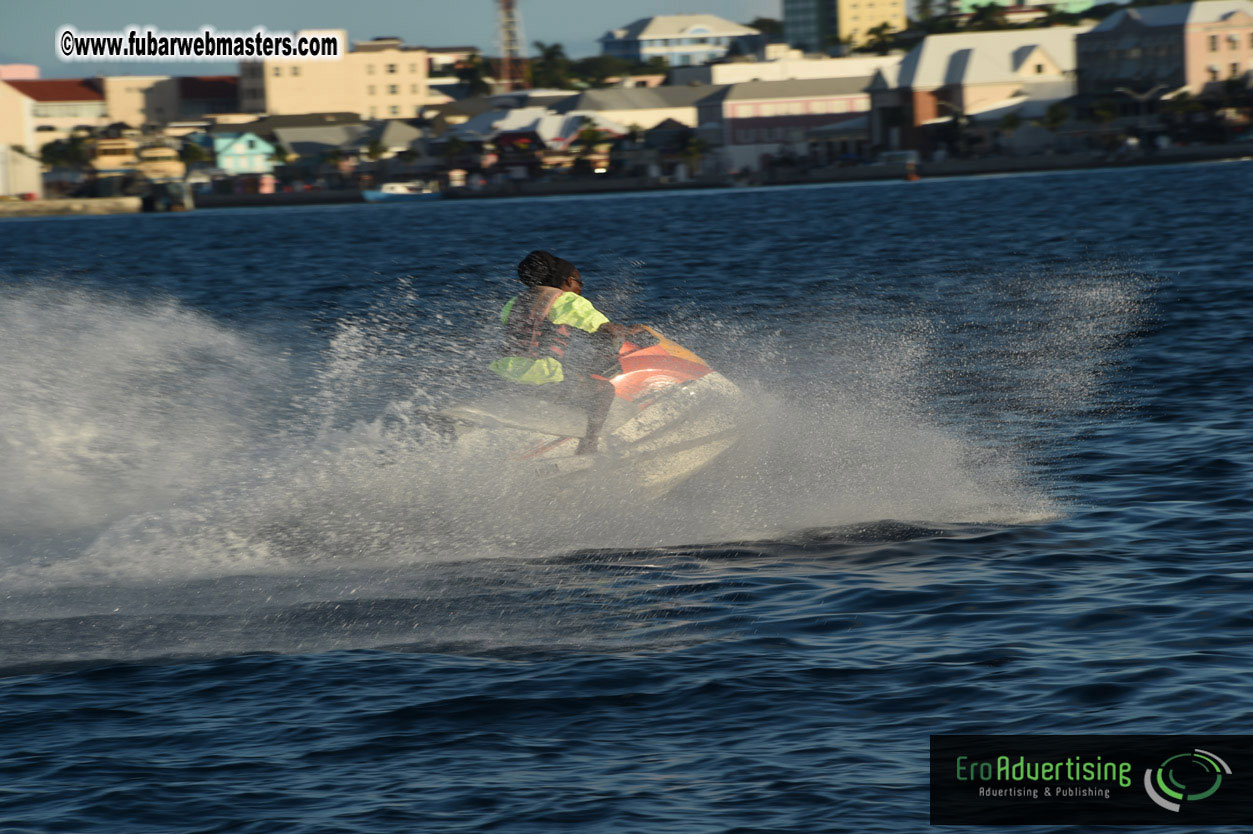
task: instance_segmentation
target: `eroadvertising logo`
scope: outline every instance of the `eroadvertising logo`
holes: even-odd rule
[[[931,737],[931,824],[958,825],[1072,824],[1199,825],[1253,824],[1253,736],[1038,736],[944,735]]]
[[[1232,770],[1226,762],[1215,754],[1198,748],[1189,753],[1178,754],[1170,757],[1155,769],[1145,769],[1144,774],[1144,788],[1154,803],[1167,810],[1178,813],[1181,809],[1183,801],[1194,802],[1206,799],[1214,795],[1222,785],[1223,775],[1232,775]]]

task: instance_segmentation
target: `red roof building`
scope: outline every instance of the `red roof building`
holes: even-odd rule
[[[39,80],[12,80],[5,82],[23,94],[37,102],[73,102],[104,101],[104,94],[98,79],[41,79]]]

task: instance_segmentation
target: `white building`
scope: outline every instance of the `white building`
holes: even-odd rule
[[[638,63],[646,63],[654,57],[664,58],[672,66],[698,65],[724,57],[734,44],[739,44],[739,50],[746,53],[754,50],[761,35],[757,30],[708,14],[680,14],[676,15],[661,15],[637,20],[625,27],[611,30],[600,38],[603,54]]]
[[[1072,97],[1076,91],[1076,36],[1089,30],[1085,27],[1053,27],[930,35],[905,56],[898,66],[877,72],[869,88],[872,100],[871,137],[873,144],[890,148],[934,150],[938,127],[960,119],[968,124],[996,122],[1011,112],[1026,120],[1039,117],[1050,104]]]
[[[898,65],[903,55],[845,57],[839,58],[808,56],[798,50],[791,49],[782,44],[769,44],[765,48],[760,59],[738,60],[701,66],[675,67],[670,74],[670,84],[679,86],[693,83],[708,84],[734,84],[752,81],[771,81],[872,76],[876,71]]]
[[[33,193],[40,197],[43,193],[41,167],[38,157],[40,143],[35,131],[36,124],[33,113],[36,103],[34,99],[14,87],[8,82],[0,80],[0,196],[6,196]]]
[[[595,112],[614,122],[647,130],[669,119],[690,127],[696,127],[698,123],[697,103],[715,91],[709,86],[664,86],[648,88],[615,88],[588,90],[551,106],[559,112],[582,111]]]

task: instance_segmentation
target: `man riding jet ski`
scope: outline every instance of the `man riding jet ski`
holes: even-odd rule
[[[615,395],[613,388],[604,378],[575,370],[567,375],[563,362],[570,347],[573,328],[595,336],[602,352],[628,335],[643,330],[640,326],[626,327],[612,323],[581,295],[583,283],[579,272],[572,263],[539,249],[528,254],[517,266],[519,278],[528,289],[505,304],[501,317],[505,330],[504,355],[490,364],[491,370],[510,383],[531,387],[534,395],[551,402],[580,405],[587,413],[587,428],[577,447],[576,454],[590,454],[598,449],[600,433]]]
[[[439,422],[467,448],[482,443],[503,444],[511,459],[554,464],[566,484],[574,484],[571,475],[592,470],[591,452],[602,451],[600,465],[622,465],[634,473],[635,484],[663,494],[729,449],[738,437],[739,389],[696,355],[649,327],[614,325],[579,293],[583,284],[575,266],[546,252],[532,252],[519,265],[519,276],[529,289],[507,303],[501,317],[506,329],[504,355],[491,363],[491,370],[510,383],[494,395],[438,411]],[[599,366],[572,360],[572,338],[586,332],[597,351]]]

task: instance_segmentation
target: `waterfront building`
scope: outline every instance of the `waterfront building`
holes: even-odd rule
[[[356,43],[338,60],[281,59],[241,62],[239,94],[241,106],[245,111],[281,115],[336,111],[354,112],[367,119],[410,118],[421,116],[423,108],[446,96],[431,97],[428,87],[429,56],[425,47],[407,45],[394,36]],[[338,30],[341,43],[347,43],[346,31]]]
[[[195,133],[187,138],[211,153],[214,158],[216,167],[225,173],[233,175],[246,174],[265,174],[273,171],[275,146],[251,131]]]
[[[38,198],[43,196],[42,167],[38,158],[40,144],[35,130],[36,124],[33,113],[36,103],[34,99],[14,86],[8,81],[0,80],[0,197],[34,193]]]
[[[32,101],[30,116],[33,121],[36,147],[67,137],[77,128],[100,129],[109,123],[109,115],[101,79],[41,79],[36,80],[15,80],[3,82]]]
[[[692,84],[724,85],[756,81],[773,81],[827,78],[842,78],[872,76],[878,69],[892,66],[900,62],[901,55],[876,56],[862,55],[851,57],[808,56],[783,44],[768,44],[759,56],[701,66],[674,68],[669,75],[671,84],[677,86]]]
[[[605,119],[615,123],[648,130],[668,119],[694,128],[698,123],[697,103],[713,91],[707,86],[661,86],[648,88],[611,88],[590,90],[571,96],[550,106],[557,112],[593,112]]]
[[[240,109],[238,76],[219,76],[190,76],[177,78],[179,103],[178,108],[179,119],[195,119],[215,115],[235,113]]]
[[[600,38],[602,54],[644,64],[654,57],[664,58],[672,67],[698,65],[724,57],[736,45],[737,51],[750,52],[756,49],[761,37],[757,30],[708,14],[677,14],[656,16],[637,20],[624,27],[611,30]]]
[[[582,130],[589,127],[613,136],[623,136],[629,128],[607,118],[601,113],[589,111],[577,111],[557,112],[541,106],[492,110],[472,117],[463,123],[449,128],[444,136],[470,142],[493,141],[499,134],[532,134],[550,149],[567,150]]]
[[[886,23],[893,31],[904,31],[908,26],[906,0],[783,0],[784,39],[789,45],[806,52],[822,52],[835,46],[850,47],[862,45],[868,40],[870,31]]]
[[[726,170],[757,170],[767,159],[805,154],[808,149],[808,134],[812,129],[866,116],[871,100],[865,89],[872,78],[863,77],[773,81],[754,81],[730,85],[710,94],[697,104],[702,137],[710,137],[718,146],[718,154]]]
[[[968,128],[972,122],[993,124],[1012,112],[1023,119],[1038,118],[1052,104],[1075,94],[1076,59],[1075,40],[1087,27],[1052,27],[1048,28],[958,33],[928,36],[904,57],[898,66],[877,72],[869,87],[871,99],[870,137],[872,144],[881,148],[932,151],[942,143],[938,135]]]
[[[1087,96],[1109,96],[1131,107],[1136,105],[1131,96],[1123,97],[1122,90],[1154,100],[1184,92],[1197,96],[1232,79],[1248,83],[1253,74],[1253,2],[1249,0],[1203,0],[1185,4],[1128,8],[1119,10],[1077,38],[1078,90]]]
[[[354,153],[364,158],[368,158],[370,148],[377,146],[381,151],[380,159],[390,159],[407,151],[422,151],[423,141],[427,134],[424,130],[408,122],[399,120],[389,120],[370,124],[363,133],[349,143]]]
[[[163,75],[106,76],[100,79],[106,105],[108,124],[121,122],[133,127],[142,127],[146,125],[161,125],[179,118],[180,101],[178,81],[174,77]]]

